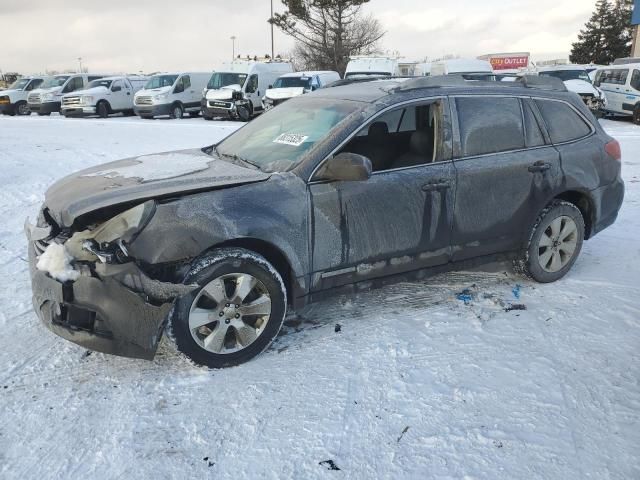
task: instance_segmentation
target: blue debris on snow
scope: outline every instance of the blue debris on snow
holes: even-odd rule
[[[459,300],[463,301],[465,305],[469,305],[473,299],[473,295],[471,290],[467,288],[468,289],[465,289],[461,292],[457,294],[456,298]]]
[[[521,286],[518,284],[517,284],[512,288],[512,292],[514,296],[516,299],[520,299],[520,294]]]

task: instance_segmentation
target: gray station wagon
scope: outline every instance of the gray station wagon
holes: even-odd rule
[[[260,116],[219,143],[207,148],[144,156],[93,167],[59,180],[48,191],[36,225],[27,224],[34,308],[46,326],[59,335],[88,349],[151,360],[165,329],[170,330],[179,350],[199,364],[220,368],[245,362],[264,350],[279,332],[287,311],[336,293],[365,290],[388,283],[499,259],[512,259],[520,271],[540,282],[553,282],[569,272],[584,242],[615,221],[624,196],[619,143],[607,135],[577,95],[567,92],[561,81],[531,77],[510,83],[469,81],[453,76],[375,81],[324,89],[289,101]]]

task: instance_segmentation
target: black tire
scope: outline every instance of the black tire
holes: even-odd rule
[[[212,116],[204,115],[203,113],[203,118],[208,121],[212,121],[213,119],[213,117]]]
[[[243,122],[248,122],[250,119],[250,112],[249,108],[243,105],[237,107],[237,111],[238,119]]]
[[[96,114],[101,118],[106,118],[109,116],[110,110],[109,104],[105,101],[100,101],[96,106]]]
[[[170,117],[173,119],[179,119],[183,118],[184,113],[184,109],[180,103],[177,103],[173,105],[170,113]]]
[[[540,283],[546,283],[553,282],[563,277],[571,268],[579,256],[584,239],[585,227],[584,219],[578,207],[569,202],[556,200],[546,207],[538,216],[532,230],[526,250],[522,258],[517,261],[515,265],[517,270],[521,272]],[[544,234],[549,237],[552,221],[569,217],[575,224],[575,237],[571,242],[576,244],[571,255],[562,256],[555,241],[552,247],[543,246],[541,240]],[[547,249],[555,250],[560,258],[566,259],[566,263],[558,271],[549,271],[542,266],[544,258],[543,256]]]
[[[637,104],[634,109],[632,119],[633,123],[637,125],[640,125],[640,104]]]
[[[194,262],[190,271],[183,280],[185,284],[197,284],[203,287],[213,280],[223,276],[237,273],[250,275],[261,282],[268,292],[271,302],[271,313],[263,330],[254,341],[239,351],[218,354],[206,350],[195,342],[189,328],[189,316],[193,302],[203,288],[199,288],[187,295],[177,299],[169,319],[170,330],[179,351],[191,359],[194,363],[212,368],[221,368],[239,365],[252,359],[266,349],[277,335],[283,323],[287,307],[286,289],[280,275],[266,259],[257,253],[241,248],[222,248],[213,251]]]
[[[15,106],[15,113],[19,116],[28,116],[32,113],[31,112],[26,101],[19,101]]]

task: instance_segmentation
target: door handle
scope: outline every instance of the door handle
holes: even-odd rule
[[[544,162],[538,161],[528,167],[528,171],[532,173],[539,172],[544,172],[550,169],[551,168],[551,164]]]
[[[423,185],[422,186],[422,190],[426,192],[444,190],[450,187],[450,183],[447,181],[442,180],[438,180],[436,181],[427,183]]]

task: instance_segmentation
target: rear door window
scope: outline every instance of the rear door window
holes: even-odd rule
[[[576,140],[591,134],[591,128],[581,116],[567,104],[563,102],[557,101],[536,99],[535,101],[541,113],[548,130],[551,140],[554,144]]]
[[[514,97],[459,97],[455,99],[457,109],[460,134],[462,156],[474,156],[524,148],[525,144],[522,112],[519,99]]]

